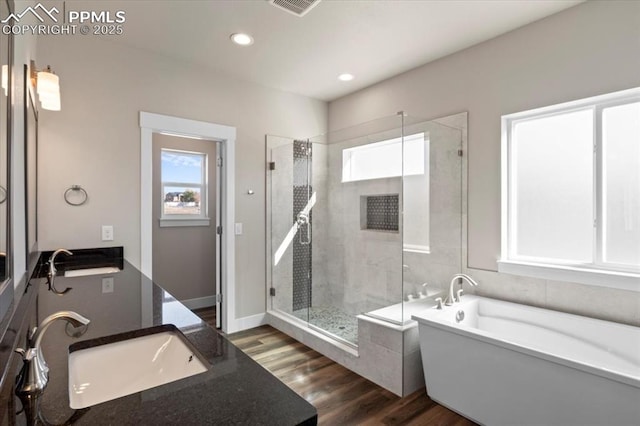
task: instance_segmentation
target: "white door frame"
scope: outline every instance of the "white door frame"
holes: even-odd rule
[[[141,268],[143,274],[152,279],[152,232],[153,226],[152,209],[153,205],[152,172],[153,168],[152,153],[152,136],[153,132],[212,140],[220,142],[221,149],[218,155],[224,159],[221,175],[221,221],[222,227],[221,252],[216,254],[222,256],[221,290],[224,296],[222,302],[222,331],[229,333],[238,329],[235,318],[235,236],[233,231],[235,219],[235,148],[236,128],[217,124],[140,111],[139,120],[141,132]]]

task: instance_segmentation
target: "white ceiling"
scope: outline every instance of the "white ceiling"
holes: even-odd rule
[[[126,12],[123,35],[109,37],[112,41],[146,49],[258,84],[327,101],[332,100],[421,65],[484,41],[577,4],[583,0],[372,0],[366,1],[324,0],[303,17],[295,16],[272,6],[265,0],[139,0],[89,2],[91,9],[122,10]],[[254,37],[255,43],[248,47],[239,47],[230,42],[229,35],[236,32],[248,32]],[[339,82],[336,77],[343,72],[353,73],[356,78],[350,82]]]

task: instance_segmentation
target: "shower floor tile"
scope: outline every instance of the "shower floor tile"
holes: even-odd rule
[[[357,345],[358,341],[358,325],[356,315],[350,315],[338,308],[329,306],[309,307],[308,319],[309,323],[347,341]],[[302,309],[292,312],[295,316],[307,322],[307,309]]]

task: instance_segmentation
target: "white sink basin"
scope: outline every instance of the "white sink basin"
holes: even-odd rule
[[[95,275],[99,275],[116,273],[120,271],[120,269],[116,267],[99,267],[97,268],[91,268],[83,269],[69,270],[64,272],[64,277],[75,277]]]
[[[200,359],[181,334],[174,326],[165,326],[159,332],[116,342],[74,350],[75,347],[90,344],[86,342],[77,343],[71,346],[68,362],[69,368],[69,392],[70,408],[80,409],[155,387],[207,371],[208,367]]]

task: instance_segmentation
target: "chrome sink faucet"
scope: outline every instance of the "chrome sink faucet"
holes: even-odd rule
[[[73,253],[63,248],[62,248],[55,250],[48,260],[49,268],[48,276],[53,277],[55,277],[57,270],[55,267],[55,259],[58,254],[63,253],[67,255],[73,255]]]
[[[57,294],[62,295],[72,289],[68,288],[62,291],[58,291],[55,287],[54,283],[57,272],[57,270],[55,267],[55,259],[58,254],[63,253],[67,255],[73,255],[73,253],[65,249],[62,248],[55,250],[48,260],[49,270],[47,274],[47,282],[50,290]]]
[[[22,355],[23,365],[21,370],[16,380],[15,393],[21,400],[26,410],[29,411],[28,418],[37,414],[37,399],[43,392],[48,382],[48,375],[49,369],[44,359],[41,347],[43,337],[50,325],[57,320],[61,319],[66,321],[77,327],[90,324],[90,320],[75,312],[71,311],[59,311],[45,318],[38,327],[34,329],[28,339],[29,347],[27,350],[19,348],[15,351]]]
[[[450,283],[449,292],[444,302],[445,306],[451,306],[455,302],[459,302],[462,291],[462,289],[458,290],[458,291],[454,297],[454,285],[459,279],[462,280],[462,284],[465,280],[468,283],[473,286],[478,286],[478,283],[469,276],[465,274],[455,274],[452,279]]]

